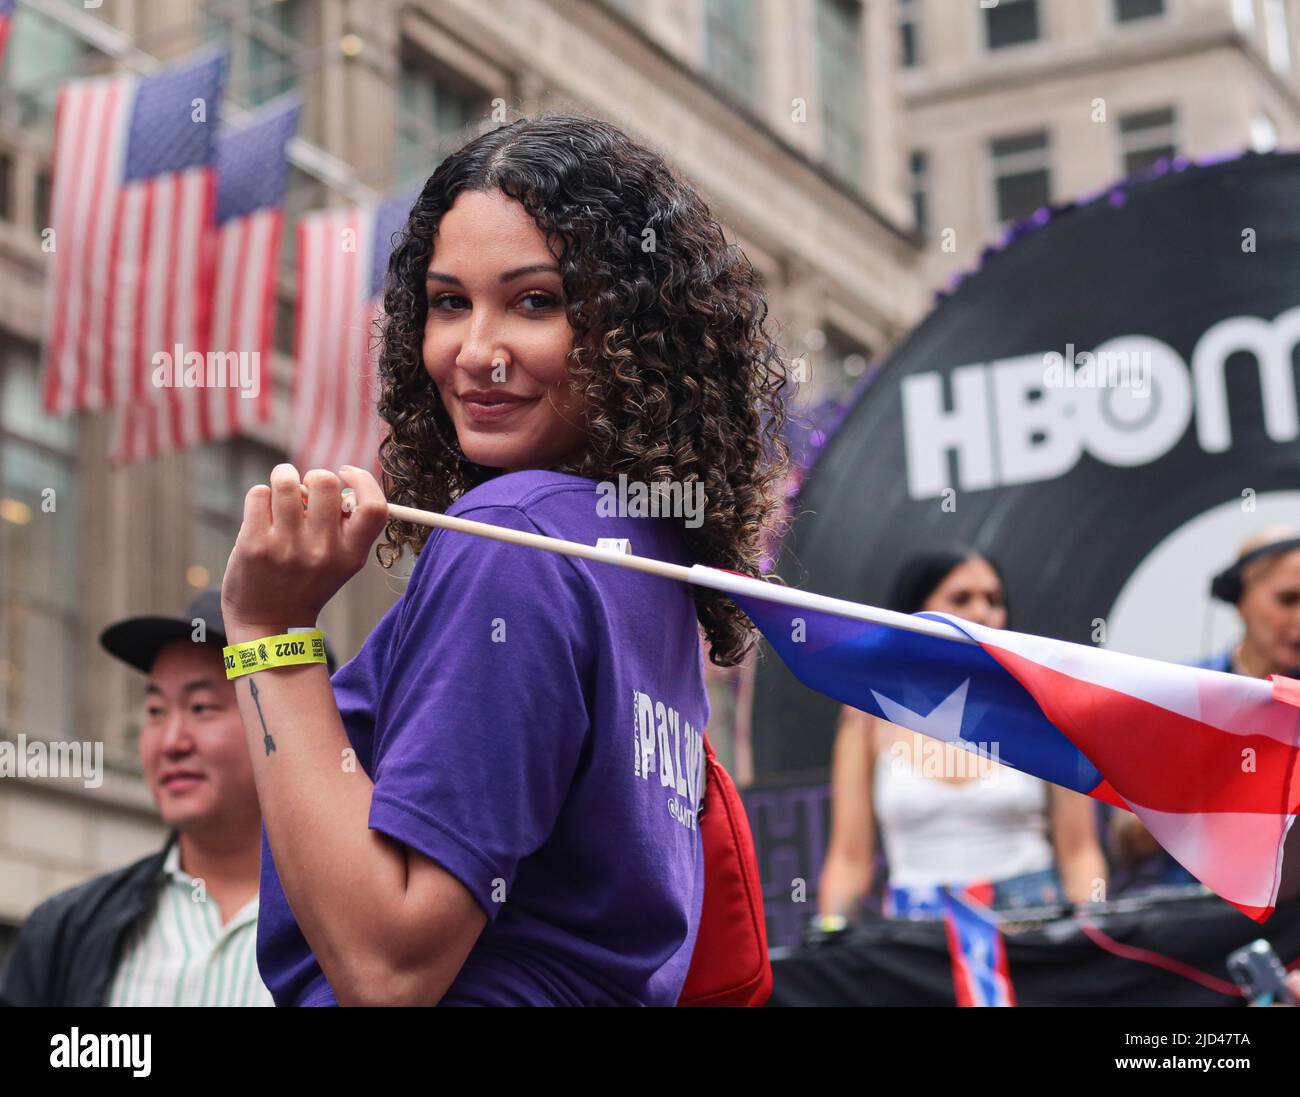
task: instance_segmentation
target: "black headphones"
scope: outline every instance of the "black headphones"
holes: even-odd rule
[[[1300,548],[1300,536],[1259,547],[1241,556],[1237,561],[1214,576],[1211,582],[1210,591],[1211,596],[1221,601],[1234,605],[1240,601],[1243,593],[1242,571],[1247,565],[1262,557],[1285,553]]]

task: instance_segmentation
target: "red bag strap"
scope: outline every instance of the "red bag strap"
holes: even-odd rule
[[[701,917],[690,968],[679,999],[680,1006],[758,1006],[766,1002],[772,990],[772,973],[768,954],[761,886],[752,835],[743,802],[729,774],[718,760],[706,733],[704,739],[706,770],[705,793],[697,820],[700,827],[705,865],[705,885]]]

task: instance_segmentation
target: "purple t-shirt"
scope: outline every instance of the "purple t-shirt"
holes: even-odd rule
[[[441,864],[469,890],[487,915],[488,922],[442,1002],[446,1004],[675,1004],[689,967],[703,896],[703,860],[697,817],[703,774],[702,734],[709,715],[694,602],[686,584],[608,565],[454,532],[434,530],[416,562],[405,594],[385,615],[355,657],[332,676],[334,692],[357,762],[375,783],[368,824]],[[469,491],[447,513],[591,545],[603,537],[630,538],[633,553],[681,564],[692,563],[674,519],[598,514],[596,482],[551,471],[524,471],[498,477]],[[278,1005],[332,1005],[336,1000],[287,904],[264,832],[258,938],[258,968]]]

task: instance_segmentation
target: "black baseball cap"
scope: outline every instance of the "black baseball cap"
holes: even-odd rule
[[[179,640],[192,640],[196,619],[204,622],[206,642],[215,646],[218,652],[227,642],[221,610],[221,597],[219,588],[207,588],[191,601],[184,617],[142,616],[124,619],[105,628],[99,638],[101,646],[110,654],[145,674],[149,673],[158,654],[166,645]],[[328,671],[332,674],[336,668],[336,660],[327,641],[325,647]]]

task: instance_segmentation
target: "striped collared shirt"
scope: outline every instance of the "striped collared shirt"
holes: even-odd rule
[[[258,899],[256,895],[224,926],[218,904],[196,885],[196,881],[180,867],[179,839],[173,841],[164,861],[157,900],[152,910],[138,920],[127,936],[108,995],[109,1006],[272,1006],[272,997],[260,978],[256,960]]]

